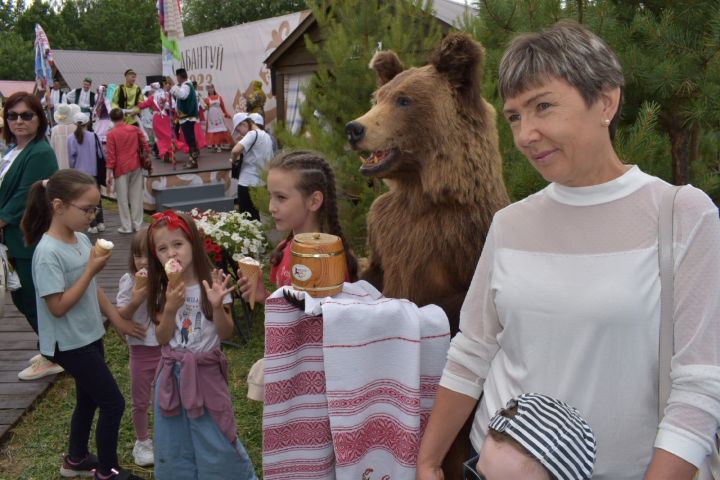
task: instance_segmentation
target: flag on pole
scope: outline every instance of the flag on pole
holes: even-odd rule
[[[52,67],[54,64],[53,58],[48,39],[43,29],[39,24],[35,24],[35,69],[36,81],[38,88],[43,90],[47,87],[51,87],[53,83],[52,72]]]
[[[178,40],[184,36],[181,15],[181,5],[180,0],[158,0],[157,4],[161,36],[162,50],[163,76],[173,75],[173,60],[181,62],[181,55]]]

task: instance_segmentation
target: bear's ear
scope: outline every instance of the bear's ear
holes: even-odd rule
[[[379,51],[375,53],[370,62],[369,67],[375,70],[378,77],[378,87],[382,86],[393,79],[398,74],[404,70],[402,63],[394,52],[389,50],[387,51]]]
[[[473,106],[481,108],[481,98],[480,93],[483,76],[484,59],[485,53],[483,47],[468,34],[463,32],[455,32],[446,36],[436,50],[431,54],[430,62],[438,72],[446,77],[452,86],[456,90],[460,100],[460,105]]]

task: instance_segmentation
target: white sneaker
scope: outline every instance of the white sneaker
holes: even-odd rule
[[[17,374],[20,380],[33,380],[41,378],[45,376],[56,374],[65,371],[61,366],[51,362],[44,357],[42,357]]]
[[[37,362],[41,358],[43,358],[42,354],[37,354],[28,360],[28,364],[33,364]]]
[[[88,229],[88,233],[91,234],[97,234],[99,230],[98,229],[97,227],[89,227]]]
[[[104,232],[106,229],[105,224],[101,222],[96,225],[98,232]]]
[[[139,466],[149,466],[154,464],[154,457],[153,444],[151,439],[146,439],[148,440],[142,441],[136,440],[133,450],[132,455],[133,453],[134,463]]]

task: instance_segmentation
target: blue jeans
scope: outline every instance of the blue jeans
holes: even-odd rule
[[[251,460],[239,439],[232,445],[216,425],[207,411],[198,418],[190,419],[181,407],[179,415],[168,417],[162,415],[158,408],[157,385],[155,389],[154,414],[154,453],[155,457],[154,476],[158,480],[257,480]],[[179,367],[176,363],[174,370],[175,381],[179,383]]]

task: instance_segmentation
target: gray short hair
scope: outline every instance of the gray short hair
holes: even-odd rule
[[[562,21],[541,32],[522,34],[513,39],[503,56],[500,64],[498,88],[500,96],[504,101],[533,87],[539,86],[554,77],[563,80],[577,89],[588,107],[595,103],[603,92],[619,86],[621,93],[618,109],[609,126],[611,139],[613,138],[619,122],[620,110],[623,101],[624,79],[621,65],[613,52],[603,40],[580,24],[569,21]]]

